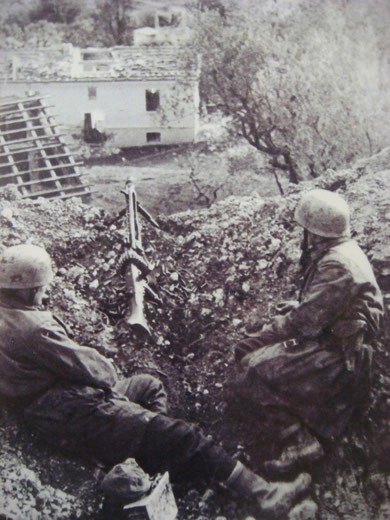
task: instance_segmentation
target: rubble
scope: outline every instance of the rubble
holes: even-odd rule
[[[72,494],[64,491],[59,488],[42,482],[37,472],[27,466],[18,452],[14,453],[12,447],[4,443],[4,435],[2,431],[2,452],[0,456],[0,516],[4,515],[8,518],[14,520],[50,520],[54,518],[60,520],[81,519],[86,513],[91,514],[97,508],[95,503],[93,508]],[[55,464],[52,459],[51,464]]]
[[[117,270],[117,261],[124,249],[124,221],[109,223],[112,219],[102,211],[83,204],[76,199],[33,202],[12,197],[9,187],[0,191],[0,245],[4,247],[27,241],[46,247],[57,265],[57,276],[50,295],[50,306],[69,326],[74,339],[82,344],[93,346],[115,361],[125,375],[145,371],[160,377],[169,390],[171,414],[200,424],[206,432],[214,435],[232,453],[239,453],[242,460],[256,468],[262,445],[254,443],[250,423],[233,423],[225,411],[225,382],[234,365],[231,347],[249,325],[270,320],[277,304],[283,299],[294,299],[300,279],[298,263],[301,232],[293,222],[293,211],[301,191],[316,187],[336,189],[347,199],[352,209],[353,233],[372,261],[388,306],[390,302],[390,265],[388,216],[390,212],[389,184],[390,148],[377,155],[338,172],[330,171],[320,178],[291,187],[288,195],[265,199],[256,194],[240,198],[230,197],[208,208],[159,217],[160,231],[142,221],[143,242],[148,259],[157,265],[154,274],[163,305],[148,303],[146,312],[153,334],[151,338],[139,337],[121,321],[129,301],[122,275]],[[353,433],[348,432],[338,447],[331,447],[325,463],[314,480],[319,519],[338,518],[386,518],[390,497],[387,480],[390,473],[390,458],[387,454],[390,437],[390,383],[387,345],[390,329],[387,319],[384,336],[377,346],[373,393],[370,410]],[[213,494],[194,491],[182,484],[174,488],[181,520],[224,518],[228,520],[250,517],[253,513],[248,504],[237,503],[223,491]],[[53,468],[49,459],[42,457],[42,447],[26,439],[16,441],[15,462],[35,472],[37,480],[50,482],[49,494],[65,488],[71,479],[64,476],[62,483],[53,482]],[[80,499],[83,518],[95,518],[101,497],[90,472],[90,497],[93,492],[96,499],[93,505],[72,486],[74,502],[70,500],[72,513],[76,511]],[[19,483],[14,487],[11,472],[7,492],[2,494],[28,510],[32,494]],[[0,475],[7,481],[9,449],[7,443],[0,456]]]
[[[0,54],[0,76],[2,80],[36,81],[40,80],[51,81],[71,81],[75,79],[91,79],[108,78],[112,80],[131,79],[163,79],[183,76],[192,72],[186,69],[179,51],[170,45],[138,47],[134,46],[120,46],[108,48],[90,48],[80,49],[67,43],[60,46],[48,48],[10,49],[1,49]]]
[[[0,509],[2,513],[12,518],[22,518],[26,520],[45,519],[55,518],[64,520],[70,518],[73,513],[75,519],[82,510],[80,502],[76,498],[50,486],[43,486],[34,472],[22,466],[19,460],[8,458],[8,465],[4,465],[2,460],[2,477],[0,477],[2,495],[0,498]]]

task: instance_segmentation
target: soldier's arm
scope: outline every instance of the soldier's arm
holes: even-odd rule
[[[291,339],[315,338],[340,315],[344,313],[354,295],[354,288],[353,279],[347,268],[337,261],[330,260],[319,263],[310,286],[299,305],[286,314],[275,317],[272,324],[266,326],[254,337],[245,338],[238,344],[239,348],[246,348],[248,352],[252,351],[267,345]]]
[[[32,350],[35,358],[35,362],[42,365],[48,370],[56,375],[61,379],[73,382],[103,388],[111,388],[117,381],[117,376],[116,371],[112,362],[98,353],[95,349],[79,345],[68,337],[62,327],[50,324],[37,330],[32,339]]]
[[[280,319],[275,325],[275,331],[280,333],[285,339],[294,338],[300,339],[305,338],[316,338],[340,316],[345,313],[356,294],[356,288],[352,274],[343,264],[334,260],[328,260],[319,263],[310,286],[304,295],[302,300],[298,306]]]

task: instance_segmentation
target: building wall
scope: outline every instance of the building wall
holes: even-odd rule
[[[43,96],[51,96],[45,101],[50,105],[56,106],[52,110],[60,124],[72,131],[82,131],[84,123],[85,114],[90,113],[92,118],[92,125],[112,137],[112,143],[121,147],[125,147],[161,144],[173,144],[193,141],[197,130],[198,114],[198,101],[197,86],[193,84],[188,92],[188,96],[181,99],[186,99],[184,109],[179,118],[169,116],[171,112],[168,108],[174,99],[174,81],[93,81],[77,82],[73,81],[59,82],[11,82],[0,85],[0,96],[12,95],[25,96],[27,92],[38,92]],[[147,112],[146,107],[145,90],[160,91],[160,107],[167,110],[169,123],[162,123],[161,116],[158,112]],[[157,141],[147,142],[146,133],[160,133],[161,139]],[[89,98],[96,88],[96,99]]]
[[[133,42],[134,46],[155,44],[159,45],[166,44],[179,45],[184,42],[189,40],[190,36],[190,32],[188,28],[184,27],[174,27],[160,28],[162,27],[150,28],[145,28],[135,29],[133,32]]]

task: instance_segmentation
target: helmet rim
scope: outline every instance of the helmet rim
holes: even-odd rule
[[[313,189],[303,194],[295,209],[294,218],[297,223],[312,233],[319,236],[331,238],[346,237],[350,235],[350,215],[349,208],[345,200],[339,194],[323,189]]]
[[[50,257],[46,250],[41,247],[29,244],[21,244],[16,246],[12,246],[4,250],[0,257],[0,289],[26,289],[44,286],[50,284],[54,277]]]

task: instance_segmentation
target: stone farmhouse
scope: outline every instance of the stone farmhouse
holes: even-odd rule
[[[72,134],[82,134],[87,142],[98,141],[108,138],[111,145],[121,147],[134,147],[177,144],[193,141],[197,133],[199,96],[197,71],[185,69],[179,57],[177,48],[170,46],[137,46],[105,48],[76,48],[69,44],[65,44],[57,49],[48,48],[0,51],[0,96],[17,95],[48,96],[48,103],[53,106],[58,121]]]
[[[170,6],[163,9],[156,9],[151,13],[146,10],[140,10],[135,17],[136,23],[140,25],[133,31],[133,40],[134,45],[174,45],[178,46],[182,43],[190,39],[191,33],[187,23],[187,12],[185,8],[176,6]],[[142,25],[142,16],[145,21],[145,13],[153,20],[149,20],[149,25]]]

